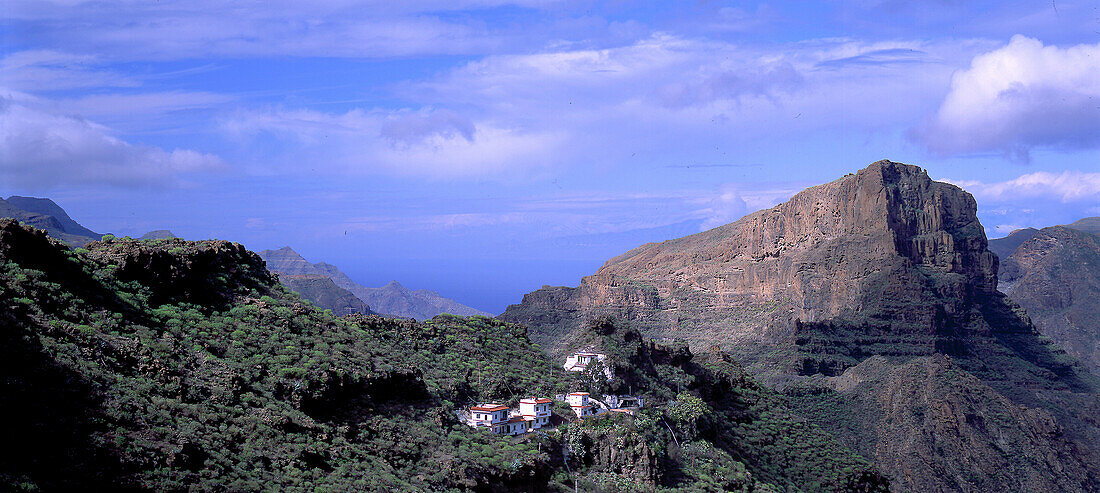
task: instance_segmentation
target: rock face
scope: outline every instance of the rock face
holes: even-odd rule
[[[339,288],[345,289],[371,307],[374,312],[395,316],[426,320],[442,313],[449,313],[461,316],[485,315],[489,314],[444,297],[433,291],[424,289],[412,291],[394,281],[380,288],[371,288],[360,285],[352,280],[335,266],[324,262],[310,263],[289,247],[284,247],[277,250],[265,250],[258,253],[265,260],[272,271],[285,275],[304,275],[329,277]],[[300,292],[308,299],[317,303],[317,301]]]
[[[545,288],[525,296],[522,304],[511,306],[500,318],[538,327],[532,334],[541,343],[552,346],[578,322],[606,312],[629,321],[650,336],[675,336],[699,349],[717,341],[734,347],[794,339],[803,324],[839,319],[863,325],[866,330],[904,343],[908,352],[927,354],[961,336],[956,318],[964,316],[975,297],[995,290],[997,266],[976,216],[974,198],[953,185],[931,181],[921,168],[882,160],[857,173],[802,192],[772,209],[756,212],[736,222],[687,237],[640,247],[610,260],[576,288]]]
[[[288,274],[279,276],[280,281],[288,288],[298,293],[304,298],[310,300],[314,305],[323,309],[328,309],[338,316],[342,316],[354,313],[369,315],[374,313],[366,303],[354,296],[351,292],[336,285],[329,277],[318,275],[294,275]]]
[[[1100,237],[1064,225],[1040,229],[1029,239],[1021,244],[1002,261],[999,288],[1025,309],[1041,333],[1052,339],[1070,354],[1078,358],[1095,373],[1100,375]]]

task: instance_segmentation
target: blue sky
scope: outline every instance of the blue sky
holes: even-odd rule
[[[882,158],[923,166],[933,178],[958,184],[978,197],[980,218],[992,238],[1024,226],[1042,227],[1100,214],[1100,4],[1094,1],[1020,2],[905,1],[669,2],[522,1],[290,2],[10,0],[0,5],[0,193],[51,197],[92,230],[134,235],[163,227],[192,240],[213,237],[238,241],[255,250],[291,245],[310,260],[334,263],[365,285],[379,286],[393,279],[496,313],[543,284],[573,285],[607,259],[639,244],[698,232],[782,201],[804,187],[832,180]]]

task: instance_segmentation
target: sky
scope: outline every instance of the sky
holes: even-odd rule
[[[334,263],[361,284],[378,287],[394,279],[413,289],[426,288],[495,314],[542,285],[576,285],[608,259],[641,244],[696,233],[782,202],[801,189],[841,177],[882,158],[922,166],[933,179],[955,183],[977,197],[979,218],[992,239],[1022,227],[1042,227],[1100,215],[1100,1],[1026,1],[888,0],[732,2],[517,1],[152,1],[10,0],[0,3],[0,195],[49,196],[92,231],[132,236],[163,228],[187,239],[226,238],[256,250],[291,246],[309,260]]]

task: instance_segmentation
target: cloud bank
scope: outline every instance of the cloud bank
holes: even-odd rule
[[[104,185],[124,187],[166,186],[175,183],[180,176],[191,172],[212,170],[220,167],[224,164],[215,156],[185,149],[166,150],[156,147],[130,144],[112,135],[107,127],[76,117],[47,112],[8,98],[0,98],[0,175],[6,183],[31,189],[45,189],[65,185]]]
[[[1066,48],[1047,46],[1035,39],[1017,35],[1004,47],[974,58],[969,68],[953,76],[950,90],[937,112],[922,125],[914,129],[911,135],[933,152],[943,155],[999,152],[1026,162],[1032,148],[1074,149],[1091,148],[1100,145],[1100,44],[1090,45],[1084,44]]]

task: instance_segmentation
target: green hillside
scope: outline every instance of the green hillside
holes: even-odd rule
[[[566,491],[581,483],[603,490],[806,490],[885,487],[867,463],[815,427],[791,416],[778,396],[752,383],[735,365],[717,355],[696,360],[689,352],[641,341],[632,330],[606,335],[619,363],[620,381],[630,381],[652,404],[636,417],[617,416],[564,425],[550,431],[512,438],[481,433],[460,422],[454,411],[474,401],[495,400],[511,404],[523,396],[555,394],[585,386],[583,378],[565,373],[528,339],[525,328],[488,318],[441,316],[423,323],[356,315],[340,318],[316,309],[279,285],[257,256],[236,244],[221,241],[121,240],[94,242],[74,252],[38,230],[0,219],[0,361],[3,368],[0,404],[12,411],[2,425],[7,441],[0,458],[0,478],[4,489],[41,490],[106,489],[171,491],[175,490]],[[556,415],[570,414],[557,403]]]

